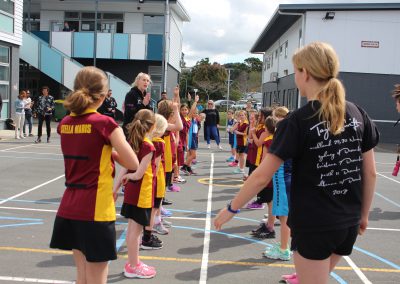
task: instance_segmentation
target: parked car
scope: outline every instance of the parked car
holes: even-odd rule
[[[236,111],[241,110],[246,108],[246,106],[247,100],[240,100],[238,101],[237,101],[235,105],[233,107]]]
[[[217,110],[222,111],[226,110],[228,104],[228,108],[234,108],[235,104],[235,101],[229,100],[218,100],[214,102],[215,106]]]

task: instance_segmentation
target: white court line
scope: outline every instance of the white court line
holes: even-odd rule
[[[27,147],[34,145],[35,144],[29,144],[27,145],[19,146],[6,149],[4,149],[0,150],[2,152],[4,152],[10,150],[22,148]]]
[[[370,227],[372,228],[367,227],[367,230],[371,230],[386,231],[391,231],[400,232],[400,229],[383,228],[374,228]]]
[[[344,256],[344,258],[347,262],[352,268],[359,277],[361,279],[362,283],[367,284],[372,284],[365,275],[348,256]]]
[[[13,207],[0,206],[0,209],[6,209],[17,210],[28,211],[45,212],[57,212],[57,210],[41,209],[29,208]]]
[[[376,164],[389,165],[394,165],[395,163],[381,162],[375,162]]]
[[[209,186],[207,202],[207,211],[204,237],[203,252],[201,267],[199,284],[205,284],[207,281],[208,268],[209,252],[210,241],[211,219],[212,202],[213,178],[214,155],[214,154],[215,153],[211,153],[211,158]]]
[[[11,200],[21,196],[25,194],[35,190],[52,182],[64,177],[66,175],[62,175],[46,182],[36,186],[32,188],[18,194],[8,198],[2,201],[0,201],[0,205],[5,203]]]
[[[42,279],[30,278],[18,277],[0,276],[0,281],[8,281],[19,282],[38,283],[44,283],[63,284],[73,284],[76,282],[58,280]]]
[[[52,155],[63,156],[63,154],[53,153],[34,152],[30,152],[16,151],[5,151],[3,152],[11,153],[26,154],[30,154],[45,155]]]
[[[204,221],[207,219],[205,218],[196,218],[192,217],[194,218],[190,217],[165,217],[169,219],[184,220],[199,221]]]
[[[378,172],[377,171],[377,175],[381,176],[388,179],[392,181],[400,184],[400,182],[392,178],[386,176]]]

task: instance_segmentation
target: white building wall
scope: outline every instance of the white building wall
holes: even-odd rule
[[[182,48],[182,26],[183,26],[182,22],[174,12],[172,11],[170,19],[170,39],[169,60],[169,64],[174,67],[174,68],[180,72],[181,68],[180,69],[180,64]]]
[[[330,43],[334,48],[338,54],[340,61],[340,71],[345,72],[371,73],[380,74],[400,74],[400,11],[336,11],[335,16],[333,20],[322,20],[327,12],[307,12],[306,17],[306,27],[305,40],[306,44],[315,41],[324,41]],[[360,46],[362,41],[370,41],[379,42],[379,48],[368,48]]]
[[[12,34],[1,32],[0,33],[0,39],[5,42],[11,43],[20,46],[22,43],[22,18],[23,4],[23,0],[15,0],[15,6],[14,4],[15,9],[14,18],[14,33]]]
[[[142,13],[124,13],[124,33],[139,34],[143,33],[143,24],[144,14]]]
[[[263,72],[263,76],[262,81],[264,83],[271,81],[271,73],[276,72],[278,73],[278,77],[280,78],[294,73],[291,58],[293,54],[299,47],[299,32],[301,28],[302,22],[301,18],[289,28],[264,54]],[[267,63],[268,59],[270,63],[270,68],[268,69]],[[287,51],[285,50],[287,41]],[[277,57],[276,55],[276,51],[278,51]],[[281,46],[282,48],[282,53],[281,50]]]

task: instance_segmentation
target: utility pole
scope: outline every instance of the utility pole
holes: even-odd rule
[[[96,66],[97,50],[97,25],[98,21],[97,17],[98,13],[98,0],[95,0],[95,19],[94,36],[94,43],[93,60],[93,66]]]
[[[230,81],[231,71],[233,69],[229,68],[226,70],[228,70],[228,74],[227,87],[227,98],[226,115],[226,130],[228,126],[228,121],[227,116],[229,108],[230,89],[231,79]]]
[[[169,27],[170,21],[170,15],[169,0],[166,0],[165,7],[165,23],[164,36],[163,61],[163,91],[167,91],[167,73],[169,56],[170,32],[170,25]]]

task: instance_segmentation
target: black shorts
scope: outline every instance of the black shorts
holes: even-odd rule
[[[238,146],[236,147],[237,153],[247,153],[247,146]]]
[[[154,200],[154,204],[153,208],[157,208],[156,209],[160,208],[163,198],[159,198],[155,197]]]
[[[333,253],[338,255],[345,256],[350,255],[358,234],[359,224],[348,228],[331,231],[315,232],[292,232],[291,250],[296,251],[304,258],[314,260],[324,260],[331,256]]]
[[[256,169],[257,169],[257,166],[253,164],[252,164],[246,160],[246,167],[250,168],[249,169],[248,175],[250,176],[252,172]]]
[[[264,187],[257,195],[257,202],[260,203],[268,203],[272,202],[273,198],[273,188],[271,187]]]
[[[151,212],[152,208],[141,208],[134,205],[126,204],[128,203],[123,203],[122,207],[121,208],[121,215],[127,218],[131,219],[137,223],[143,226],[149,226],[150,224]]]
[[[54,223],[53,233],[50,244],[50,248],[53,248],[65,250],[70,250],[75,249],[80,251],[85,255],[87,262],[104,262],[117,259],[115,222],[113,221],[106,222],[94,221],[84,221],[67,219],[57,216]]]

